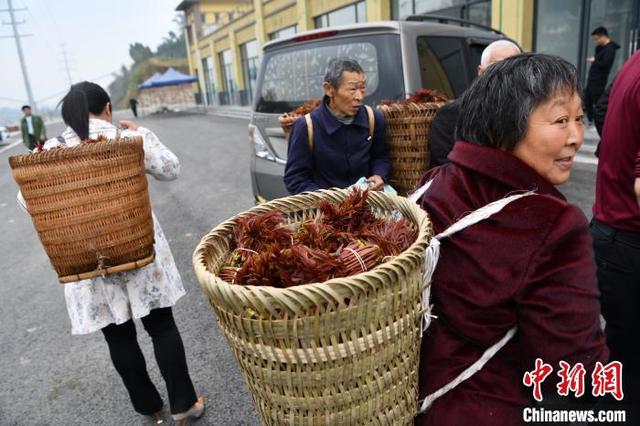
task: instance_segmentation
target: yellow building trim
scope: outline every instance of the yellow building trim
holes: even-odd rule
[[[213,61],[214,79],[215,92],[221,91],[223,86],[221,69],[218,52],[216,50],[216,43],[212,39],[209,50]]]
[[[513,39],[521,45],[525,51],[531,51],[533,42],[534,0],[492,0],[492,27],[504,32],[507,36]]]
[[[230,39],[229,34],[226,34],[226,35],[219,39],[214,39],[216,52],[219,53],[230,48]]]
[[[255,23],[254,25],[250,25],[242,29],[235,32],[236,40],[237,44],[243,44],[247,42],[252,40],[256,40],[256,28]]]
[[[391,18],[391,1],[387,0],[366,0],[366,19],[368,22],[390,20]]]
[[[314,29],[313,15],[311,10],[312,0],[297,0],[296,6],[298,31],[302,32]]]
[[[264,19],[264,27],[267,35],[277,31],[284,28],[292,26],[298,24],[297,17],[297,9],[295,3],[290,6],[276,14],[274,14]]]
[[[233,30],[229,34],[229,42],[231,50],[232,55],[232,59],[233,77],[238,87],[238,90],[244,90],[245,87],[242,69],[242,64],[240,50],[239,45],[237,41],[236,34]]]
[[[265,17],[268,17],[279,12],[279,11],[296,5],[297,1],[295,0],[273,0],[263,4],[263,12]]]
[[[317,0],[310,2],[311,6],[311,16],[315,17],[352,4],[356,3],[360,0]]]
[[[262,46],[267,40],[267,34],[265,29],[264,16],[263,0],[254,0],[254,8],[255,30],[255,37],[258,42],[258,45]]]

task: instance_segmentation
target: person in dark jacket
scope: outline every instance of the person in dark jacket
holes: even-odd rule
[[[591,64],[588,74],[588,79],[583,98],[587,116],[590,123],[593,123],[594,117],[594,105],[599,99],[606,87],[610,71],[614,63],[616,51],[620,46],[609,38],[607,29],[603,27],[597,27],[591,34],[593,40],[596,45],[595,52],[595,56],[588,58],[587,62]]]
[[[554,368],[542,385],[543,402],[557,394],[559,363],[582,364],[586,372],[583,401],[590,393],[590,377],[597,362],[606,363],[608,352],[599,320],[600,310],[596,278],[596,269],[586,218],[579,208],[569,203],[556,187],[569,179],[575,155],[583,143],[584,130],[580,83],[574,66],[561,58],[539,54],[523,54],[508,58],[493,65],[475,81],[460,99],[460,115],[456,127],[459,139],[449,156],[450,163],[427,172],[421,183],[432,181],[420,202],[429,215],[435,234],[442,232],[465,215],[514,193],[534,190],[534,194],[513,201],[491,217],[440,241],[440,258],[430,285],[435,317],[423,337],[419,369],[419,399],[424,398],[449,383],[515,326],[516,335],[475,374],[436,400],[428,411],[416,417],[416,425],[465,425],[472,419],[474,425],[520,425],[523,421],[523,408],[533,406],[532,388],[523,386],[524,373],[534,370],[536,357]]]
[[[430,169],[448,162],[447,157],[452,149],[456,139],[454,132],[455,126],[459,111],[459,106],[454,100],[439,109],[432,122],[429,134],[430,162]],[[494,63],[514,55],[521,53],[520,47],[508,40],[498,40],[488,45],[484,50],[481,57],[481,62],[477,69],[477,74],[481,76],[485,69]]]
[[[137,107],[138,103],[137,99],[133,98],[129,99],[129,102],[131,110],[134,116],[134,117],[138,117],[137,111]]]
[[[362,68],[356,61],[349,59],[335,59],[330,62],[324,80],[324,96],[322,104],[310,113],[312,128],[312,144],[309,140],[309,127],[304,116],[294,122],[289,141],[287,162],[285,167],[284,182],[288,191],[293,194],[325,188],[337,187],[344,188],[354,184],[361,177],[367,177],[373,190],[382,190],[390,169],[390,163],[386,138],[384,117],[381,112],[374,110],[372,120],[363,103],[366,92],[366,77]]]

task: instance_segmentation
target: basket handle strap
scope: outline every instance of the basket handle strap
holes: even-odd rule
[[[308,135],[308,142],[309,148],[311,153],[313,153],[314,141],[313,137],[314,133],[313,128],[313,124],[310,113],[306,113],[304,117],[306,122]]]
[[[366,105],[364,106],[367,112],[368,117],[369,129],[369,140],[371,141],[373,137],[375,128],[375,117],[373,109],[370,106]]]

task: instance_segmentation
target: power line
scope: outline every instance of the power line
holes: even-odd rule
[[[10,24],[13,30],[13,36],[3,36],[3,38],[14,38],[15,40],[19,58],[24,81],[28,99],[30,104],[34,110],[37,109],[33,96],[23,53],[20,39],[28,35],[22,35],[18,33],[18,25],[24,23],[24,21],[20,22],[16,22],[14,12],[25,10],[27,9],[14,9],[12,5],[12,0],[7,0],[8,5],[8,9],[4,9],[0,11],[9,13],[11,21]]]
[[[70,86],[74,83],[73,82],[70,71],[69,63],[67,55],[66,47],[64,43],[62,43],[61,46],[62,50],[63,60],[65,67],[66,72],[69,86]]]

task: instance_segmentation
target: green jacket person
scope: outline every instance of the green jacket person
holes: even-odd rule
[[[36,146],[38,144],[42,144],[47,139],[46,135],[46,131],[43,120],[40,116],[32,115],[32,111],[30,105],[25,105],[21,108],[24,115],[21,121],[21,133],[23,142],[28,149],[32,151]]]

